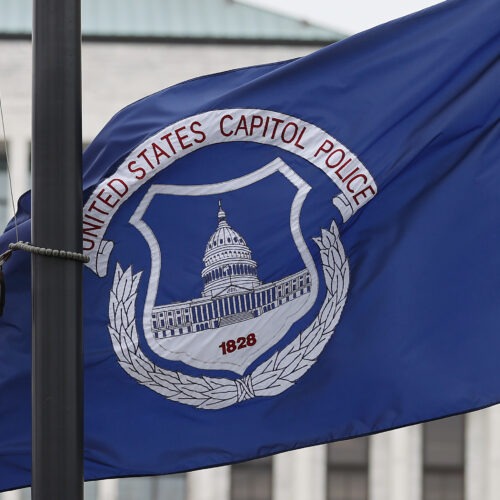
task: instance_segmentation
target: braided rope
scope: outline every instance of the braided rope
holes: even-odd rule
[[[44,256],[73,260],[85,263],[89,262],[90,258],[87,256],[80,253],[61,250],[52,249],[40,247],[35,246],[29,243],[20,241],[18,242],[9,244],[9,250],[22,250],[31,253]]]

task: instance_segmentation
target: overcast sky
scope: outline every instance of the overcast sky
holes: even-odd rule
[[[318,24],[336,29],[348,35],[356,33],[385,22],[425,8],[437,3],[437,0],[306,0],[244,0],[245,2],[265,7],[267,9],[287,13]]]

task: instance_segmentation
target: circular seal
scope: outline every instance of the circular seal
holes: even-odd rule
[[[316,361],[331,337],[342,313],[349,285],[349,265],[341,243],[337,223],[332,218],[316,229],[316,236],[305,238],[300,225],[301,210],[312,186],[292,166],[274,152],[280,150],[299,157],[323,172],[341,192],[332,201],[345,221],[376,194],[376,185],[368,171],[348,149],[320,128],[296,118],[272,111],[251,109],[230,109],[212,111],[188,118],[164,128],[135,148],[110,176],[100,182],[84,206],[84,249],[90,260],[88,267],[100,279],[107,278],[111,253],[122,245],[121,238],[107,238],[113,219],[120,211],[130,213],[130,206],[136,206],[128,222],[142,237],[150,252],[148,259],[132,259],[131,265],[125,266],[117,259],[109,300],[109,334],[120,366],[134,379],[170,400],[204,409],[221,409],[252,398],[276,396],[295,384]],[[155,184],[152,180],[179,160],[205,147],[231,143],[254,143],[273,147],[270,162],[268,154],[254,169],[234,170],[229,179],[196,184],[175,179],[174,173]],[[206,230],[204,248],[200,248],[199,294],[178,297],[165,284],[182,266],[183,245],[201,246],[199,239],[183,236],[185,223],[168,226],[163,215],[159,217],[160,200],[175,198],[178,207],[198,202],[201,211],[206,212],[204,199],[219,201],[213,227]],[[266,257],[266,238],[252,228],[240,231],[251,218],[237,215],[248,212],[248,199],[267,189],[270,194],[279,184],[288,195],[283,198],[288,206],[279,210],[280,217],[287,214],[280,228],[287,227],[286,238],[297,266],[289,274],[274,276],[262,262]],[[153,355],[147,355],[139,339],[140,324],[137,303],[140,297],[145,297],[141,312],[143,334]],[[194,367],[195,371],[164,368],[155,361],[157,357]],[[179,263],[166,275],[161,261],[174,262]],[[299,322],[313,310],[315,316],[306,324]],[[173,239],[177,247],[164,253],[165,240],[170,246]],[[229,213],[221,200],[226,198],[233,204]],[[316,259],[311,255],[310,240],[316,247]],[[140,285],[149,273],[147,288]],[[224,371],[231,371],[234,376],[223,376]],[[290,339],[292,324],[296,330]]]

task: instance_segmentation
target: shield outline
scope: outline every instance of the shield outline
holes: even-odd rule
[[[307,313],[316,301],[318,296],[319,280],[317,270],[312,256],[303,237],[299,223],[302,206],[312,187],[279,157],[257,170],[244,176],[219,183],[203,185],[170,185],[156,184],[151,186],[139,204],[129,221],[142,235],[150,248],[151,256],[151,269],[144,307],[143,316],[143,332],[149,347],[159,356],[165,359],[175,361],[181,361],[188,365],[205,370],[228,370],[242,375],[251,364],[261,355],[271,348],[284,337],[294,323]],[[191,196],[215,195],[237,190],[255,183],[277,172],[280,173],[298,189],[290,209],[290,228],[293,239],[299,253],[311,277],[311,289],[308,299],[296,313],[287,316],[279,334],[266,339],[262,342],[246,356],[246,362],[241,363],[241,358],[237,364],[228,360],[207,363],[193,358],[188,352],[167,350],[153,335],[152,323],[152,312],[157,294],[161,268],[161,248],[152,230],[142,218],[154,197],[160,194]]]

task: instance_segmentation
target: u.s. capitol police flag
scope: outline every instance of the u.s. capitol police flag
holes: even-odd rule
[[[499,41],[500,13],[496,0],[452,1],[354,37],[298,60],[242,69],[192,80],[143,99],[118,113],[85,152],[84,250],[91,259],[85,270],[85,467],[86,479],[176,472],[234,462],[306,446],[372,433],[491,405],[500,401],[500,224]],[[29,380],[30,374],[29,261],[17,252],[4,268],[9,289],[0,337],[0,490],[17,487],[30,482]],[[20,238],[29,239],[29,195],[21,201]],[[2,239],[3,248],[15,237],[12,224]]]

